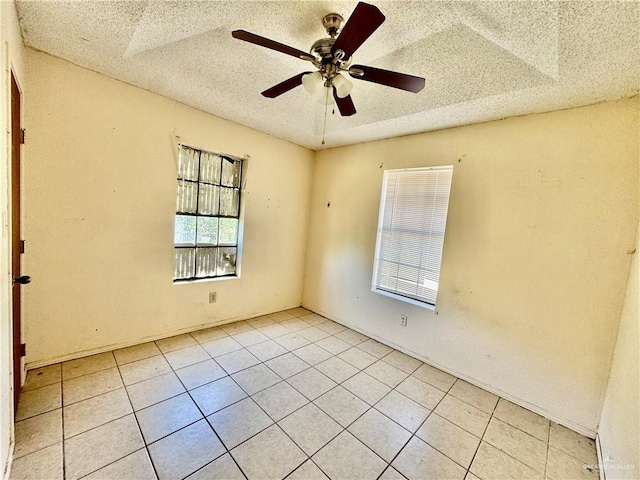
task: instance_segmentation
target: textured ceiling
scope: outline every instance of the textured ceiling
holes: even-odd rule
[[[296,74],[313,68],[310,63],[232,38],[231,31],[240,28],[308,52],[314,41],[327,36],[320,22],[325,13],[338,12],[347,20],[357,1],[114,1],[16,1],[25,44],[104,74],[255,129],[315,150],[520,115],[577,106],[635,95],[640,89],[640,2],[569,1],[559,2],[529,1],[424,1],[372,0],[387,19],[353,56],[353,62],[425,77],[427,86],[418,95],[353,79],[352,97],[358,114],[344,118],[329,108],[326,124],[326,145],[321,145],[325,110],[301,86],[275,99],[263,98],[260,92]]]

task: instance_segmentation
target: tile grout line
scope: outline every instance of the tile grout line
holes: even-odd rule
[[[253,399],[253,396],[274,386],[278,384],[283,382],[295,389],[295,388],[286,381],[288,380],[284,378],[276,372],[269,368],[269,366],[265,363],[267,362],[260,360],[259,358],[257,359],[261,362],[257,364],[252,366],[245,369],[243,369],[246,370],[255,366],[262,365],[263,365],[271,371],[277,376],[279,377],[281,381],[267,387],[257,392],[256,392],[252,395],[250,395],[245,391],[243,387],[236,382],[235,381],[231,375],[229,375],[229,376],[243,392],[249,396],[245,398],[248,398],[252,400],[265,414],[269,419],[273,421],[273,423],[267,427],[266,427],[248,438],[244,440],[237,445],[232,448],[234,449],[255,437],[256,436],[263,432],[267,429],[272,427],[273,425],[277,426],[280,431],[282,431],[303,454],[306,458],[304,461],[297,466],[290,472],[286,474],[284,478],[288,477],[290,475],[308,461],[312,461],[315,464],[312,459],[295,441],[278,423],[296,412],[300,410],[308,405],[313,403],[313,401],[311,401],[301,393],[301,395],[306,399],[304,400],[308,400],[305,404],[297,408],[279,420],[276,421],[257,401]],[[274,358],[277,358],[293,352],[289,350],[285,347],[281,345],[281,346],[287,350],[287,352],[268,360],[267,361],[271,360]],[[308,370],[314,366],[309,366],[309,368],[305,368],[305,369],[287,378],[290,378],[298,374]],[[237,465],[237,462],[231,453],[232,452],[229,452],[230,456],[233,458]],[[242,347],[246,350],[249,351],[247,347]],[[222,409],[218,410],[221,411],[227,408],[228,406]],[[333,437],[333,438],[326,443],[328,443],[336,437]],[[234,374],[243,371],[244,370],[239,371],[234,373]],[[298,357],[294,355],[296,358],[300,358]],[[313,454],[317,453],[317,451]],[[305,360],[300,359],[303,361]],[[324,448],[324,445],[323,447],[320,448]],[[277,340],[276,343],[278,343]],[[320,450],[319,448],[318,451]]]
[[[132,415],[136,422],[140,436],[143,442],[143,447],[127,454],[92,471],[85,474],[80,478],[83,478],[111,465],[136,452],[137,451],[144,449],[146,450],[156,478],[159,478],[155,469],[155,466],[147,449],[145,440],[137,418],[127,390],[122,377],[119,366],[117,366],[118,374],[122,382],[122,387],[126,394],[130,404],[131,408],[131,412],[110,421],[106,423],[93,427],[70,438],[74,438],[80,435],[89,431],[94,430],[114,421],[124,418],[129,415]],[[113,356],[113,351],[111,351],[111,352]],[[114,362],[115,360],[115,354],[114,356]],[[95,397],[89,397],[94,399]]]
[[[479,445],[482,441],[482,438],[458,425],[454,422],[446,418],[435,412],[431,413],[444,421],[460,429],[478,439],[479,441],[478,447],[476,447],[476,453]],[[457,461],[452,458],[447,454],[443,452],[436,447],[432,445],[427,441],[423,439],[418,436],[419,439],[426,443],[433,448],[441,453],[454,462],[459,465],[464,469],[468,471],[471,464],[473,460],[473,457],[468,467],[466,467]],[[428,416],[431,417],[431,414]],[[475,452],[474,455],[475,458]]]
[[[548,426],[547,435],[546,455],[545,459],[544,478],[547,479],[548,477],[549,456],[550,452],[550,441],[551,425],[549,422]]]
[[[375,409],[375,405],[384,398],[390,393],[395,390],[399,393],[404,396],[401,392],[399,392],[394,389],[398,386],[396,384],[396,387],[391,388],[390,391],[385,394],[382,398],[378,400],[375,404],[371,405],[366,401],[361,398],[355,393],[348,389],[344,387],[341,388],[343,388],[351,394],[365,403],[368,407],[362,414],[357,417],[346,427],[342,427],[342,426],[338,421],[338,423],[342,428],[342,430],[337,435],[333,437],[328,441],[314,453],[314,455],[328,444],[339,435],[345,431],[346,431],[355,438],[361,443],[369,450],[370,450],[384,462],[388,465],[385,468],[382,473],[384,473],[390,465],[390,462],[388,462],[378,454],[365,444],[356,436],[351,433],[348,429],[351,425],[352,425],[363,416],[372,409],[374,409],[390,420],[396,424],[397,424],[397,422],[389,417],[386,416],[383,412],[379,412],[379,410]],[[364,371],[372,365],[380,361],[384,361],[383,359],[387,357],[389,355],[394,351],[393,349],[389,352],[381,357],[377,357],[366,351],[361,349],[358,349],[361,351],[365,353],[374,357],[375,361],[369,365],[361,369],[356,366],[352,365],[352,366],[358,370],[358,372],[342,381],[341,383],[336,382],[336,385],[322,394],[317,397],[316,399],[319,398],[327,393],[332,390],[339,386],[342,386],[342,384],[351,378],[352,378],[360,373],[363,373],[384,385],[388,387],[390,386],[383,383],[385,382],[382,382],[378,379],[372,376],[366,372]],[[303,370],[283,380],[294,388],[296,388],[288,382],[288,379],[293,377],[299,374],[309,370],[312,368],[317,371],[321,374],[323,374],[323,373],[316,369],[314,365],[310,365],[310,367]],[[395,368],[396,368],[406,374],[405,378],[401,381],[403,381],[417,371],[422,365],[420,365],[414,369],[411,373],[408,373],[394,366],[395,365],[387,364],[389,365]],[[311,343],[293,350],[288,350],[288,352],[286,353],[291,353],[298,358],[305,361],[293,353],[300,348],[304,348],[309,345],[313,345],[317,343],[318,342],[311,342]],[[314,400],[310,400],[309,404],[312,403],[318,408],[326,414],[334,421],[337,421],[327,412],[326,412],[319,406],[314,403],[315,399]],[[294,414],[294,413],[302,408],[304,408],[308,403],[306,404],[291,412],[286,416],[279,420],[280,421],[289,416]],[[355,345],[351,344],[348,342],[344,342],[349,344],[351,346],[347,350],[351,348],[357,347],[357,346],[366,342],[368,340],[365,340]],[[323,361],[327,361],[333,358],[338,358],[339,352],[338,354],[334,354],[331,352],[328,353],[332,353],[332,357],[328,358]],[[412,434],[409,439],[403,446],[399,451],[398,453],[405,447],[407,442],[408,443],[414,435],[414,433],[409,431]],[[331,333],[328,337],[324,337],[328,338],[332,336],[334,337],[339,334],[346,330],[346,329],[331,335]],[[298,448],[300,448],[300,447],[291,437],[291,439]],[[406,430],[403,426],[398,424],[400,427]],[[309,459],[313,461],[312,457],[308,457]],[[443,399],[446,395],[448,391],[447,391],[443,397]],[[268,365],[265,364],[265,365],[268,369]],[[317,341],[324,340],[324,339],[325,338],[319,340]],[[321,349],[323,347],[317,346]],[[264,390],[270,387],[266,387]],[[413,400],[408,397],[406,398],[408,398],[413,401]],[[246,369],[250,368],[252,367],[246,367],[248,368]],[[286,355],[287,354],[282,354],[282,355]],[[321,363],[323,362],[319,362],[317,363]],[[279,422],[275,422],[276,424]],[[287,433],[285,430],[285,434]],[[295,333],[295,330],[294,332],[291,333]],[[451,389],[452,387],[448,388]],[[246,346],[245,349],[247,348]],[[239,372],[234,372],[237,373]],[[255,392],[258,393],[260,392]]]
[[[20,423],[20,422],[34,418],[47,413],[50,413],[61,408],[62,408],[62,404],[61,406],[57,406],[49,409],[50,410],[44,410],[34,414],[18,419],[14,420],[14,424]],[[56,384],[51,384],[53,385],[48,385],[47,387],[53,386]],[[45,387],[39,387],[42,388],[47,388]],[[33,391],[34,391],[38,389],[34,389]]]
[[[542,440],[527,432],[497,417],[492,414],[490,420],[496,419],[497,422],[502,423],[511,428],[529,437],[535,441],[541,442],[548,446],[549,441]],[[539,471],[537,469],[524,462],[524,461],[517,458],[505,451],[503,449],[487,440],[486,443],[496,448],[523,464],[535,471]],[[545,473],[546,471],[546,455],[545,457]],[[567,455],[576,458],[569,454]]]
[[[313,402],[311,401],[308,402],[303,405],[287,415],[281,419],[277,421],[267,413],[261,405],[253,399],[253,395],[254,395],[269,388],[273,386],[274,385],[270,385],[270,386],[256,392],[252,395],[251,395],[239,384],[236,381],[232,376],[233,375],[247,369],[254,367],[258,365],[263,365],[268,369],[274,373],[281,381],[286,383],[292,387],[292,388],[296,388],[292,386],[283,378],[275,372],[272,371],[266,363],[266,362],[262,360],[254,355],[254,357],[261,361],[260,362],[256,364],[246,368],[233,373],[234,374],[229,374],[221,365],[221,368],[229,375],[227,375],[246,395],[248,396],[244,398],[248,398],[260,408],[269,419],[273,421],[273,423],[267,427],[263,429],[246,439],[241,442],[237,445],[232,448],[234,449],[258,435],[264,431],[268,428],[272,427],[273,425],[277,426],[279,430],[285,434],[293,443],[306,457],[306,459],[299,465],[286,475],[288,476],[303,465],[307,460],[310,460],[315,464],[309,455],[296,443],[294,439],[290,437],[288,433],[277,423],[281,420],[282,420],[290,415],[291,415],[301,409]],[[228,449],[226,444],[220,439],[220,440],[229,454],[229,455],[233,460],[236,465],[240,470],[243,475],[248,478],[242,469],[229,449]],[[288,353],[292,353],[291,350],[290,350],[285,347],[281,345],[281,346],[287,350],[287,352],[283,354],[277,356],[270,359],[285,355]],[[221,411],[241,401],[240,399],[239,401],[229,405],[217,411]],[[248,348],[243,345],[242,344],[242,348],[251,354],[251,353]],[[302,372],[297,372],[300,373],[309,370],[313,366],[309,366],[309,368],[302,370]],[[271,340],[275,341],[279,344],[280,343],[270,337],[269,340],[265,340],[265,342]],[[218,435],[213,426],[211,426],[213,431]],[[258,329],[252,326],[257,332],[259,330]],[[205,415],[205,418],[208,423],[208,419]],[[215,361],[215,356],[211,358]],[[282,382],[277,382],[275,385]],[[216,413],[218,412],[213,412],[212,415]],[[240,332],[237,334],[243,333],[245,332]],[[276,323],[280,324],[280,321]],[[228,336],[232,337],[232,334]],[[304,399],[308,400],[306,397]],[[203,415],[205,414],[202,411]],[[299,317],[295,317],[293,318],[297,318]],[[332,437],[332,439],[330,441],[334,439]],[[295,356],[298,358],[300,357]],[[228,352],[231,353],[233,352]],[[195,399],[194,402],[195,404]]]
[[[136,412],[134,407],[128,390],[124,382],[124,379],[120,370],[120,366],[118,364],[118,370],[123,386],[131,407],[132,414],[135,420],[141,437],[143,442],[144,448],[150,462],[155,475],[157,480],[159,477],[157,470],[152,458],[145,439],[139,422],[136,414],[134,413]],[[114,356],[115,359],[115,353]]]
[[[185,391],[180,394],[186,393],[189,397],[198,410],[202,416],[202,418],[197,420],[170,433],[161,438],[156,440],[151,443],[155,443],[179,431],[187,428],[202,420],[204,420],[211,429],[218,440],[223,447],[225,451],[224,453],[216,457],[209,462],[202,466],[196,470],[187,474],[185,478],[189,476],[211,464],[226,454],[230,456],[243,475],[248,478],[242,469],[237,463],[235,459],[231,454],[230,451],[225,443],[215,430],[208,420],[208,419],[204,412],[193,397],[182,380],[175,372],[175,370],[168,361],[165,356],[165,354],[161,349],[161,354],[165,360],[169,365],[172,371],[185,390]],[[150,454],[151,461],[155,468],[155,464],[152,459]],[[194,338],[194,339],[199,346],[199,342]],[[231,405],[237,403],[243,399],[241,399]],[[220,367],[227,373],[221,365]],[[233,380],[230,375],[226,375]],[[189,334],[193,339],[193,337],[189,332]],[[210,355],[208,351],[206,353]],[[220,378],[225,378],[224,376]],[[208,383],[213,383],[212,381]],[[211,357],[214,361],[213,357]]]
[[[392,466],[392,464],[397,458],[404,449],[413,438],[417,438],[421,441],[424,441],[417,436],[418,431],[431,416],[435,411],[438,405],[442,402],[449,392],[457,380],[457,378],[448,389],[443,396],[437,403],[429,412],[427,416],[420,424],[415,430],[414,432],[411,432],[411,436],[409,438],[402,447],[396,454],[389,463],[389,466]],[[436,448],[425,442],[424,442],[432,448]],[[394,469],[400,473],[404,476],[400,471],[394,468]],[[418,367],[414,372],[418,370],[421,367]],[[446,458],[452,460],[447,456],[445,455]],[[438,450],[439,453],[444,454]],[[438,387],[433,387],[436,388]],[[397,392],[400,393],[402,392]]]
[[[299,374],[309,370],[313,368],[321,374],[324,375],[323,373],[314,368],[314,365],[309,365],[309,367],[295,374],[290,376],[287,378],[283,378],[275,372],[277,376],[281,378],[282,381],[286,383],[297,391],[307,400],[309,400],[305,404],[299,407],[293,411],[289,413],[284,417],[280,420],[276,421],[267,413],[259,403],[254,400],[250,394],[248,398],[251,398],[258,406],[258,407],[262,409],[266,415],[274,421],[274,425],[278,426],[278,427],[293,443],[297,447],[303,452],[303,454],[307,456],[307,460],[306,460],[296,467],[293,471],[288,473],[287,476],[297,469],[308,460],[311,460],[320,470],[324,472],[316,463],[295,441],[278,423],[298,411],[310,404],[312,404],[317,408],[318,408],[331,418],[333,421],[337,421],[326,412],[323,411],[319,406],[314,403],[314,400],[310,400],[300,392],[292,385],[287,381],[288,379],[293,377]],[[311,342],[310,340],[310,343],[302,346],[293,350],[291,350],[283,345],[279,344],[288,351],[286,353],[279,356],[283,356],[289,353],[293,354],[296,358],[298,358],[304,362],[305,361],[293,353],[300,348],[303,348],[309,345],[314,345],[317,343],[315,342]],[[345,431],[349,431],[346,429],[349,427],[343,427],[339,422],[335,422],[342,427],[342,428],[340,432],[329,440],[312,455],[314,455],[325,447],[334,439],[339,435]],[[364,402],[370,407],[352,422],[349,425],[349,426],[353,424],[359,418],[372,408],[373,408],[373,406],[368,404],[368,402]],[[261,363],[246,368],[245,370],[261,364],[265,366],[266,368],[270,368],[269,367],[264,361],[261,361]],[[338,386],[341,385],[336,382],[336,385],[327,391],[317,397],[318,398],[332,390]],[[265,430],[266,429],[264,429],[242,442],[241,443],[241,444],[249,440]],[[338,354],[334,354],[331,352],[328,353],[332,353],[332,357],[328,358],[324,361],[331,359],[330,358],[337,357]],[[335,336],[335,334],[330,334],[324,338],[328,338],[332,336]],[[290,332],[295,334],[298,331],[303,329],[298,329],[298,330]],[[272,385],[268,387],[260,391],[264,391],[274,385]],[[340,333],[345,330],[341,330],[340,332],[336,332],[336,335]],[[365,445],[365,446],[368,450],[372,450],[370,448]],[[248,347],[243,347],[244,349],[248,351]],[[348,391],[352,394],[357,397],[357,395],[347,390]],[[238,384],[239,387],[244,391],[244,389]],[[358,438],[354,436],[354,438],[355,438],[362,443]],[[276,341],[278,340],[273,339],[276,343],[280,343]],[[241,370],[233,374],[238,373],[243,370]],[[358,373],[362,372],[364,370],[360,370]],[[286,335],[281,335],[283,336],[288,335],[290,334],[284,334]],[[255,392],[254,395],[258,393],[260,392]],[[321,349],[323,347],[317,346]],[[382,460],[386,463],[386,462],[383,458]],[[343,382],[347,380],[349,379],[345,379]],[[373,453],[377,455],[375,451]],[[354,374],[353,376],[357,375],[358,374]],[[246,391],[245,392],[245,393],[249,394]],[[234,381],[236,380],[232,378]],[[325,339],[323,338],[324,339],[319,339],[321,340]],[[280,322],[277,323],[280,324]],[[353,347],[353,345],[350,346]],[[239,332],[242,333],[244,332]],[[325,332],[328,333],[330,332]],[[275,337],[278,338],[280,337]],[[276,358],[278,357],[273,357]],[[318,362],[321,363],[323,362]],[[350,378],[352,377],[347,377]],[[280,383],[282,382],[277,382]],[[238,446],[234,447],[235,448]]]
[[[61,426],[62,436],[61,440],[62,446],[62,476],[63,480],[66,480],[66,452],[65,429],[65,419],[64,412],[65,414],[64,393],[64,383],[62,379],[62,364],[61,367],[60,387],[61,397]]]
[[[472,458],[467,469],[467,474],[471,473],[471,474],[475,475],[475,473],[470,470],[476,457],[487,431],[496,409],[499,402],[500,397],[499,396],[493,408],[486,426],[485,427],[482,436],[480,437],[480,441]]]
[[[341,385],[345,382],[361,373],[364,373],[374,379],[387,386],[389,386],[379,380],[363,371],[371,365],[364,368],[365,369],[360,369],[354,365],[351,365],[358,370],[358,372],[348,377],[339,383],[334,381],[336,385],[322,394],[317,397],[316,399],[319,398],[340,386],[348,392],[366,404],[368,408],[345,427],[341,424],[327,412],[323,410],[320,406],[314,403],[315,399],[311,401],[313,404],[327,415],[335,422],[342,427],[342,430],[335,436],[327,442],[320,448],[314,453],[314,455],[318,452],[324,448],[333,440],[342,433],[347,432],[363,445],[369,450],[386,463],[386,467],[383,470],[379,476],[381,476],[391,465],[391,463],[386,461],[386,459],[382,458],[378,453],[374,451],[367,445],[355,435],[347,429],[354,424],[368,412],[373,409],[375,410],[402,428],[406,430],[403,426],[399,424],[389,417],[386,416],[383,412],[379,412],[379,410],[375,409],[375,405],[379,403],[383,399],[393,391],[395,390],[395,386],[381,398],[372,405],[347,388]],[[326,362],[332,358],[339,358],[338,355],[340,354],[333,354],[333,357],[325,360]],[[381,358],[377,359],[375,363],[382,360],[386,355]],[[358,346],[356,345],[351,345],[351,348]],[[400,450],[400,451],[404,448],[404,444]],[[412,374],[408,374],[406,378]],[[414,371],[418,369],[418,366]],[[359,343],[364,343],[363,341]],[[315,366],[310,367],[314,368]]]
[[[299,393],[308,401],[303,405],[301,406],[289,413],[285,416],[279,420],[276,421],[267,411],[257,402],[253,399],[253,396],[279,383],[285,382],[286,383],[297,391],[298,391],[295,387],[287,382],[287,379],[282,377],[276,372],[269,368],[269,367],[266,363],[266,361],[262,361],[261,359],[257,359],[261,362],[257,364],[252,366],[245,369],[243,369],[246,370],[255,366],[259,365],[263,365],[275,374],[282,380],[280,381],[275,384],[265,388],[257,392],[256,392],[252,395],[249,395],[243,388],[243,387],[236,382],[235,381],[231,375],[228,376],[237,384],[239,388],[245,392],[245,393],[249,396],[245,398],[250,398],[273,422],[273,424],[260,431],[248,438],[241,442],[237,445],[233,447],[234,449],[253,438],[267,429],[273,426],[277,426],[279,430],[283,432],[292,442],[306,457],[306,459],[290,472],[286,474],[286,478],[298,469],[305,463],[308,461],[311,461],[318,468],[324,473],[325,473],[316,463],[311,457],[311,456],[306,453],[284,429],[277,423],[292,415],[303,408],[310,404],[312,404],[318,408],[320,408],[312,402],[314,400],[310,400],[306,397],[300,392]],[[270,340],[274,341],[278,344],[283,348],[284,348],[288,351],[287,352],[272,358],[268,360],[267,361],[283,356],[290,353],[294,355],[294,357],[298,358],[304,362],[304,360],[294,354],[293,351],[284,346],[275,340],[275,338],[279,338],[280,337],[276,337],[274,338],[270,338]],[[323,448],[341,433],[346,429],[343,428],[337,435],[333,437],[328,441],[313,454],[314,455]],[[309,367],[302,370],[302,371],[298,372],[295,374],[288,377],[288,378],[292,378],[294,376],[309,370],[314,367],[312,366],[314,365],[309,365]],[[230,451],[229,452],[230,456],[234,459],[234,463],[236,461]],[[242,347],[250,353],[251,353],[248,349],[248,347]],[[219,410],[220,412],[231,405],[228,406],[223,408]],[[308,345],[303,345],[305,346],[303,346],[299,348],[303,348]],[[243,371],[244,370],[239,371],[234,373],[234,374]],[[295,331],[291,331],[290,333],[295,333]],[[289,335],[287,334],[283,334],[285,335],[280,335],[282,336]],[[281,324],[280,322],[276,322],[277,324]],[[315,342],[311,342],[309,345],[314,343]],[[331,418],[335,421],[336,420],[329,416]],[[338,425],[343,426],[338,423]],[[301,318],[299,317],[294,317],[297,318]],[[244,332],[239,332],[242,333]]]

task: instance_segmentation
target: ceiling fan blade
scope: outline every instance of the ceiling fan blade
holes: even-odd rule
[[[268,98],[275,98],[302,84],[302,77],[307,74],[312,72],[303,72],[282,82],[260,93],[264,96]]]
[[[316,59],[310,54],[305,52],[255,34],[242,30],[236,30],[231,33],[234,38],[238,39],[284,53],[300,59],[311,61]]]
[[[380,11],[377,7],[363,2],[359,2],[343,28],[331,50],[332,54],[340,50],[345,52],[344,60],[350,58],[353,54],[385,20],[385,16]]]
[[[416,93],[420,92],[425,86],[425,80],[424,78],[392,71],[359,65],[354,65],[349,69],[349,73],[353,78],[392,87],[411,92]]]
[[[353,116],[356,112],[355,106],[350,96],[350,95],[343,98],[338,97],[336,91],[335,87],[333,87],[333,95],[341,115],[344,116]]]

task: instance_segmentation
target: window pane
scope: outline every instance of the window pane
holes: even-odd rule
[[[195,245],[196,237],[196,217],[192,216],[176,215],[175,220],[174,245]]]
[[[219,224],[218,245],[237,245],[237,238],[238,220],[233,218],[219,218]]]
[[[176,248],[174,254],[174,280],[190,278],[194,276],[195,258],[195,248]]]
[[[380,288],[391,291],[395,291],[397,287],[398,269],[399,267],[397,263],[381,260],[378,265],[377,277],[377,286]]]
[[[194,213],[196,212],[198,185],[197,183],[180,180],[177,181],[177,196],[176,211],[180,213]]]
[[[197,217],[197,245],[217,245],[218,231],[218,218],[206,217]]]
[[[216,275],[216,264],[217,250],[214,246],[213,248],[197,248],[196,253],[196,277],[202,278],[205,277],[211,277]]]
[[[219,187],[201,183],[199,185],[199,190],[198,213],[209,215],[218,215],[218,203]]]
[[[231,159],[223,158],[222,161],[222,175],[221,184],[226,186],[235,187],[240,187],[240,168],[241,162],[232,160]]]
[[[234,274],[236,270],[236,261],[237,249],[234,247],[218,247],[217,268],[217,275],[227,275]]]
[[[183,179],[197,181],[198,179],[199,157],[199,152],[188,147],[181,146],[178,161],[178,178]]]
[[[201,152],[200,169],[200,181],[213,184],[220,184],[221,166],[222,157],[212,153],[206,152]]]
[[[236,274],[239,236],[240,188],[242,173],[242,161],[182,145],[180,145],[178,163],[178,179],[176,189],[176,213],[174,229],[174,243],[176,247],[174,255],[174,280],[192,280],[196,278],[207,278],[232,275]]]
[[[229,216],[238,216],[238,209],[239,189],[234,189],[230,188],[220,187],[220,215]]]

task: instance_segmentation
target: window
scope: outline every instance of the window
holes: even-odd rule
[[[174,246],[174,282],[179,281],[237,276],[237,266],[239,258],[240,233],[240,212],[242,168],[243,161],[231,156],[218,154],[180,145],[179,149]]]
[[[453,166],[435,167],[385,171],[383,180],[372,285],[372,291],[427,308],[434,308],[437,295],[450,189],[453,170]]]

